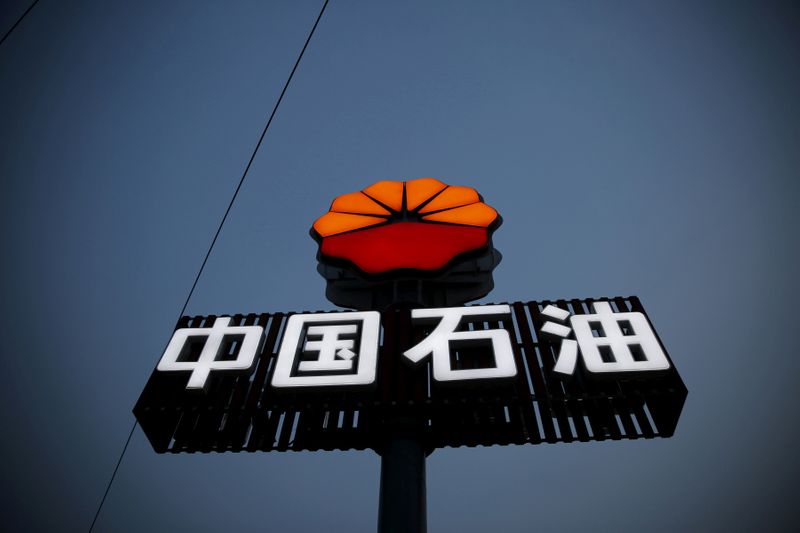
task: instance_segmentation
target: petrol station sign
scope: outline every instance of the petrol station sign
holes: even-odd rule
[[[503,257],[493,246],[492,234],[503,223],[499,214],[473,189],[426,178],[402,182],[384,181],[334,199],[329,210],[314,222],[310,232],[318,244],[317,269],[326,281],[326,298],[347,311],[183,316],[133,410],[156,453],[372,449],[381,455],[381,483],[378,528],[380,532],[425,531],[425,456],[442,447],[546,443],[670,437],[674,432],[688,392],[637,296],[467,305],[492,291],[494,270]]]
[[[503,220],[472,188],[447,185],[430,177],[406,182],[382,182],[335,199],[330,209],[314,223],[310,234],[319,243],[318,270],[326,279],[329,300],[356,311],[304,313],[273,313],[183,317],[133,411],[157,452],[353,449],[379,449],[398,420],[416,420],[416,434],[429,452],[438,447],[665,437],[673,434],[687,391],[638,298],[626,297],[463,305],[486,295],[493,286],[492,271],[502,257],[492,246],[491,235]]]

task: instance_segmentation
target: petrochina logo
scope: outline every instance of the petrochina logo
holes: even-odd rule
[[[350,262],[367,274],[379,274],[402,269],[433,271],[442,269],[460,255],[484,249],[489,243],[491,234],[502,222],[496,210],[484,203],[475,189],[461,186],[450,186],[432,178],[422,178],[406,182],[380,181],[359,192],[350,193],[335,198],[328,212],[313,223],[312,236],[319,242],[321,256]]]

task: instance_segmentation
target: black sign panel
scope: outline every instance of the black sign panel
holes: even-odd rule
[[[511,314],[495,321],[466,323],[461,327],[475,331],[505,329],[510,339],[517,375],[503,380],[436,381],[430,357],[414,365],[402,357],[404,352],[427,337],[436,325],[413,322],[410,309],[398,309],[381,313],[376,379],[373,387],[315,387],[280,389],[272,385],[281,343],[291,313],[232,315],[229,326],[263,326],[264,336],[251,373],[210,372],[203,390],[187,390],[188,373],[154,370],[133,412],[156,452],[193,452],[379,449],[389,433],[401,421],[414,424],[427,450],[443,447],[669,437],[674,431],[688,391],[674,366],[655,372],[632,372],[602,376],[588,372],[579,363],[573,376],[565,378],[553,371],[563,340],[541,331],[550,318],[541,313],[549,304],[575,315],[591,314],[595,302],[608,302],[614,313],[635,312],[646,314],[637,297],[623,298],[510,303]],[[462,348],[451,343],[452,369],[484,368],[493,364],[490,344]],[[182,317],[176,328],[212,328],[218,316]],[[658,339],[667,360],[666,350]]]

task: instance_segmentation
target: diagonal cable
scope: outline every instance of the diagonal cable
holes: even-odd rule
[[[15,23],[3,36],[0,40],[0,46],[1,46],[22,21],[40,0],[34,0],[30,6],[26,10],[19,18]]]
[[[267,121],[246,166],[217,229],[180,312],[178,318],[182,317],[185,312],[191,298],[224,225],[251,167],[253,162],[294,75],[330,0],[325,0],[323,5],[290,73]],[[115,478],[129,445],[138,422],[134,421],[129,434],[93,519],[88,532],[91,533],[95,525]]]

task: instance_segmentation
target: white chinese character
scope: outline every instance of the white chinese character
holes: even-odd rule
[[[231,317],[218,317],[211,328],[182,328],[175,331],[157,367],[158,371],[192,371],[186,389],[203,389],[211,371],[238,371],[245,372],[250,370],[260,347],[263,331],[262,326],[229,326]],[[196,361],[181,360],[190,339],[201,339],[205,337],[203,348]],[[239,345],[234,359],[220,360],[226,336],[232,342],[224,347],[234,346],[233,341],[237,341]]]
[[[670,364],[645,316],[638,312],[613,312],[608,302],[594,302],[593,306],[594,314],[578,315],[571,315],[568,311],[549,305],[542,311],[543,315],[562,321],[569,317],[571,328],[547,321],[541,329],[542,332],[563,338],[557,362],[553,371],[565,375],[574,375],[579,349],[586,369],[592,373],[606,373],[668,370]],[[568,339],[569,331],[574,331],[575,339]]]
[[[271,385],[280,388],[330,386],[362,386],[375,384],[380,324],[380,314],[376,311],[363,312],[304,314],[292,315],[289,319],[278,356]]]
[[[511,311],[509,305],[491,305],[487,306],[461,307],[434,309],[412,309],[412,318],[416,321],[431,319],[440,319],[436,328],[419,344],[404,352],[404,356],[416,364],[432,353],[434,379],[438,381],[448,381],[505,378],[513,377],[517,372],[509,335],[506,329],[465,331],[455,331],[464,317],[471,321],[484,320],[496,320],[500,317],[510,315]],[[450,342],[461,342],[480,345],[490,340],[496,365],[490,368],[462,369],[453,369],[451,363]]]

